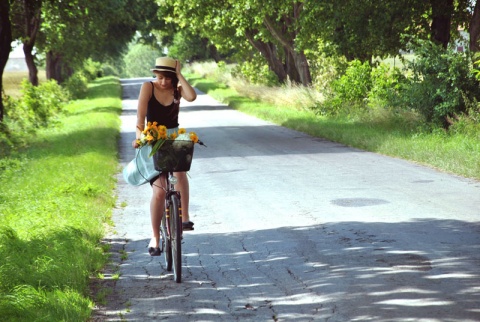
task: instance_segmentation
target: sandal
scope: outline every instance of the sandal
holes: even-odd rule
[[[158,247],[154,247],[155,245],[155,240],[156,239],[152,238],[149,245],[148,250],[150,256],[160,256],[162,252],[162,250]]]
[[[159,247],[150,247],[149,246],[148,251],[150,255],[151,256],[159,256],[161,255],[161,251]]]
[[[194,223],[190,221],[186,221],[188,222],[183,222],[182,225],[184,231],[190,231],[194,230],[194,226],[193,228]]]

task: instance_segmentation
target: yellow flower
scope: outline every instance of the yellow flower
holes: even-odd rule
[[[171,140],[175,140],[178,136],[176,132],[172,132],[174,133],[171,133],[169,137]]]
[[[151,135],[155,138],[159,137],[158,136],[158,130],[155,126],[155,128],[151,128],[149,132],[150,134]]]
[[[180,128],[178,132],[180,134],[185,134],[186,133],[186,129],[184,128]]]
[[[198,138],[198,137],[195,132],[190,132],[190,134],[189,135],[191,140],[195,143],[197,143],[199,139]]]
[[[164,139],[164,140],[168,138],[167,133],[168,132],[162,132],[164,133],[159,133],[159,135],[158,139]]]
[[[145,138],[147,141],[152,141],[154,139],[152,135],[151,134],[147,134]]]
[[[167,132],[167,128],[163,125],[159,125],[157,129],[159,134],[162,134]]]

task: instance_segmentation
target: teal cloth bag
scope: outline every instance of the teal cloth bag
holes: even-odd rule
[[[152,179],[160,174],[160,171],[155,170],[153,158],[149,156],[152,150],[152,145],[146,145],[136,150],[136,154],[134,159],[128,163],[126,167],[123,170],[123,175],[124,179],[127,183],[135,186],[139,186],[144,184],[148,182]],[[167,134],[170,135],[173,133],[178,133],[178,127],[167,129]]]
[[[152,146],[147,145],[140,148],[136,149],[136,154],[134,159],[128,163],[126,167],[123,170],[123,178],[127,183],[135,186],[139,186],[144,184],[148,182],[152,179],[160,174],[160,172],[156,170],[154,166],[153,157],[148,156],[152,150]]]

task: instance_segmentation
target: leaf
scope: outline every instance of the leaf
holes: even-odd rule
[[[164,144],[165,140],[158,140],[152,148],[152,150],[149,156],[150,157],[151,157],[160,149],[163,144]]]

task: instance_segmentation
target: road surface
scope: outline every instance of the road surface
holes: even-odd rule
[[[110,243],[113,262],[106,271],[104,284],[107,304],[97,307],[93,321],[451,321],[480,321],[480,182],[448,174],[410,162],[363,151],[294,131],[245,115],[215,101],[207,95],[200,93],[194,103],[181,102],[180,126],[196,132],[208,147],[196,147],[190,176],[191,196],[191,218],[195,223],[195,231],[185,233],[183,247],[183,282],[177,285],[165,268],[164,257],[150,257],[146,251],[150,236],[149,208],[150,186],[138,187],[128,186],[118,174],[118,206],[113,213],[114,229],[105,240]],[[137,95],[142,79],[122,81],[124,88],[120,158],[122,166],[132,159]],[[115,272],[121,274],[119,279],[111,278]]]

